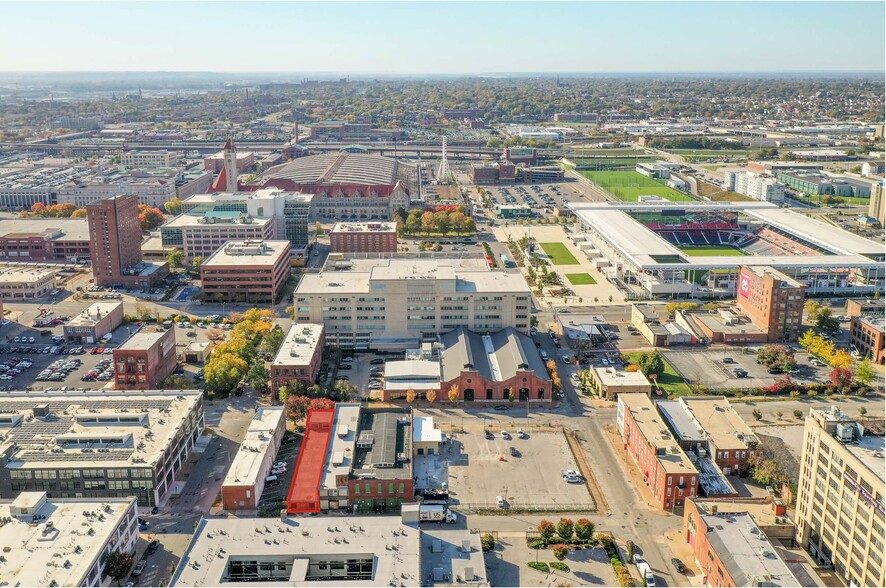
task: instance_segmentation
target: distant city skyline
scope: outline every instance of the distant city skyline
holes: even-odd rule
[[[0,39],[0,72],[56,71],[342,72],[356,74],[445,74],[582,72],[595,73],[834,71],[884,71],[884,2],[598,2],[576,3],[511,2],[462,3],[456,2],[329,2],[217,2],[97,2],[29,3],[3,3],[4,34]]]

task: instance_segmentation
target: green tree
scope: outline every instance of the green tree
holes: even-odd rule
[[[204,366],[204,374],[207,387],[212,391],[224,394],[228,394],[237,386],[248,370],[248,364],[244,359],[233,353],[220,353],[216,350],[212,355],[209,362]]]
[[[817,327],[826,332],[831,333],[836,332],[839,328],[839,322],[836,318],[832,316],[832,312],[830,308],[822,308],[819,312],[816,318],[815,323]]]
[[[803,415],[802,411],[798,409],[793,411],[793,414],[796,419],[801,419]]]
[[[108,575],[119,583],[122,579],[128,575],[134,564],[134,558],[132,554],[119,551],[113,551],[106,556],[105,563],[105,571]]]
[[[758,409],[754,409],[752,412],[753,417],[758,421],[762,419],[762,412]]]
[[[358,391],[357,387],[346,380],[338,380],[335,385],[336,400],[340,402],[346,402],[352,398],[355,397]]]
[[[172,374],[163,382],[162,387],[163,389],[182,390],[194,389],[194,383],[192,379],[185,375]]]
[[[593,538],[594,529],[594,525],[590,520],[583,518],[575,521],[574,529],[576,537],[581,541],[587,543]]]
[[[639,366],[643,374],[648,377],[655,376],[657,380],[665,370],[665,366],[664,359],[658,351],[641,353],[638,357],[637,363]]]
[[[269,381],[270,375],[264,361],[254,361],[246,373],[246,380],[253,389],[262,391],[266,389]]]
[[[167,261],[169,265],[170,269],[174,270],[182,267],[183,263],[184,255],[182,251],[176,249],[171,251],[167,255]]]
[[[174,217],[182,213],[182,200],[179,198],[175,198],[167,202],[163,205],[166,212]]]
[[[557,535],[564,541],[568,542],[571,541],[574,533],[574,523],[571,519],[565,518],[561,518],[558,522],[556,526]]]
[[[876,376],[876,372],[869,359],[866,357],[860,361],[855,368],[855,378],[857,382],[866,386],[873,382]]]
[[[555,558],[559,561],[563,561],[567,556],[569,550],[567,546],[562,544],[557,544],[552,547],[552,551]]]
[[[261,351],[268,353],[272,355],[276,354],[282,344],[285,337],[285,334],[282,329],[276,328],[272,328],[263,338],[260,347]]]
[[[192,272],[199,274],[200,273],[200,269],[205,259],[201,256],[195,256],[192,260],[191,264],[191,268]]]
[[[556,529],[554,524],[547,520],[542,520],[538,525],[538,532],[541,539],[547,545],[553,538]]]

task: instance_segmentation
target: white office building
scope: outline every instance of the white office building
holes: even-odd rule
[[[784,185],[777,182],[774,178],[762,176],[752,172],[732,172],[726,171],[723,186],[724,190],[730,190],[757,200],[772,202],[783,202],[785,196]]]

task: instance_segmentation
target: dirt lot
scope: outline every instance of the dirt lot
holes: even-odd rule
[[[702,385],[712,389],[725,388],[754,388],[772,385],[779,376],[768,373],[767,368],[756,362],[756,352],[750,353],[744,352],[739,348],[724,350],[667,350],[662,352],[664,356],[689,383]],[[827,380],[829,368],[809,365],[810,356],[806,353],[797,353],[795,357],[798,364],[799,372],[791,377],[797,382],[819,382]],[[747,370],[748,376],[743,378],[734,377],[732,371],[735,367]],[[731,358],[734,363],[723,363],[724,358]]]
[[[563,481],[561,471],[567,469],[579,469],[562,432],[545,431],[539,432],[527,430],[527,439],[518,439],[514,428],[509,428],[510,439],[502,439],[499,429],[494,431],[495,439],[486,439],[481,431],[456,434],[451,443],[453,449],[449,465],[450,497],[463,508],[496,508],[496,496],[504,496],[506,508],[534,510],[550,509],[573,510],[594,510],[595,504],[585,484],[570,484]],[[515,447],[517,457],[510,454],[509,447]]]

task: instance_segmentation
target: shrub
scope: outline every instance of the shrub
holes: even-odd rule
[[[488,552],[494,550],[495,546],[495,540],[492,535],[487,533],[481,536],[481,544],[483,552]]]
[[[558,561],[561,561],[565,559],[568,553],[568,546],[561,544],[557,544],[552,547],[553,554]]]
[[[629,561],[633,561],[634,555],[635,545],[632,541],[628,540],[626,543],[626,548],[627,556]]]
[[[550,563],[550,568],[569,573],[570,569],[568,565],[559,561]]]
[[[794,410],[793,413],[794,417],[798,419],[801,419],[803,414],[801,410]]]
[[[547,563],[530,561],[528,562],[528,566],[533,569],[546,573],[550,572],[549,571],[549,567]]]

